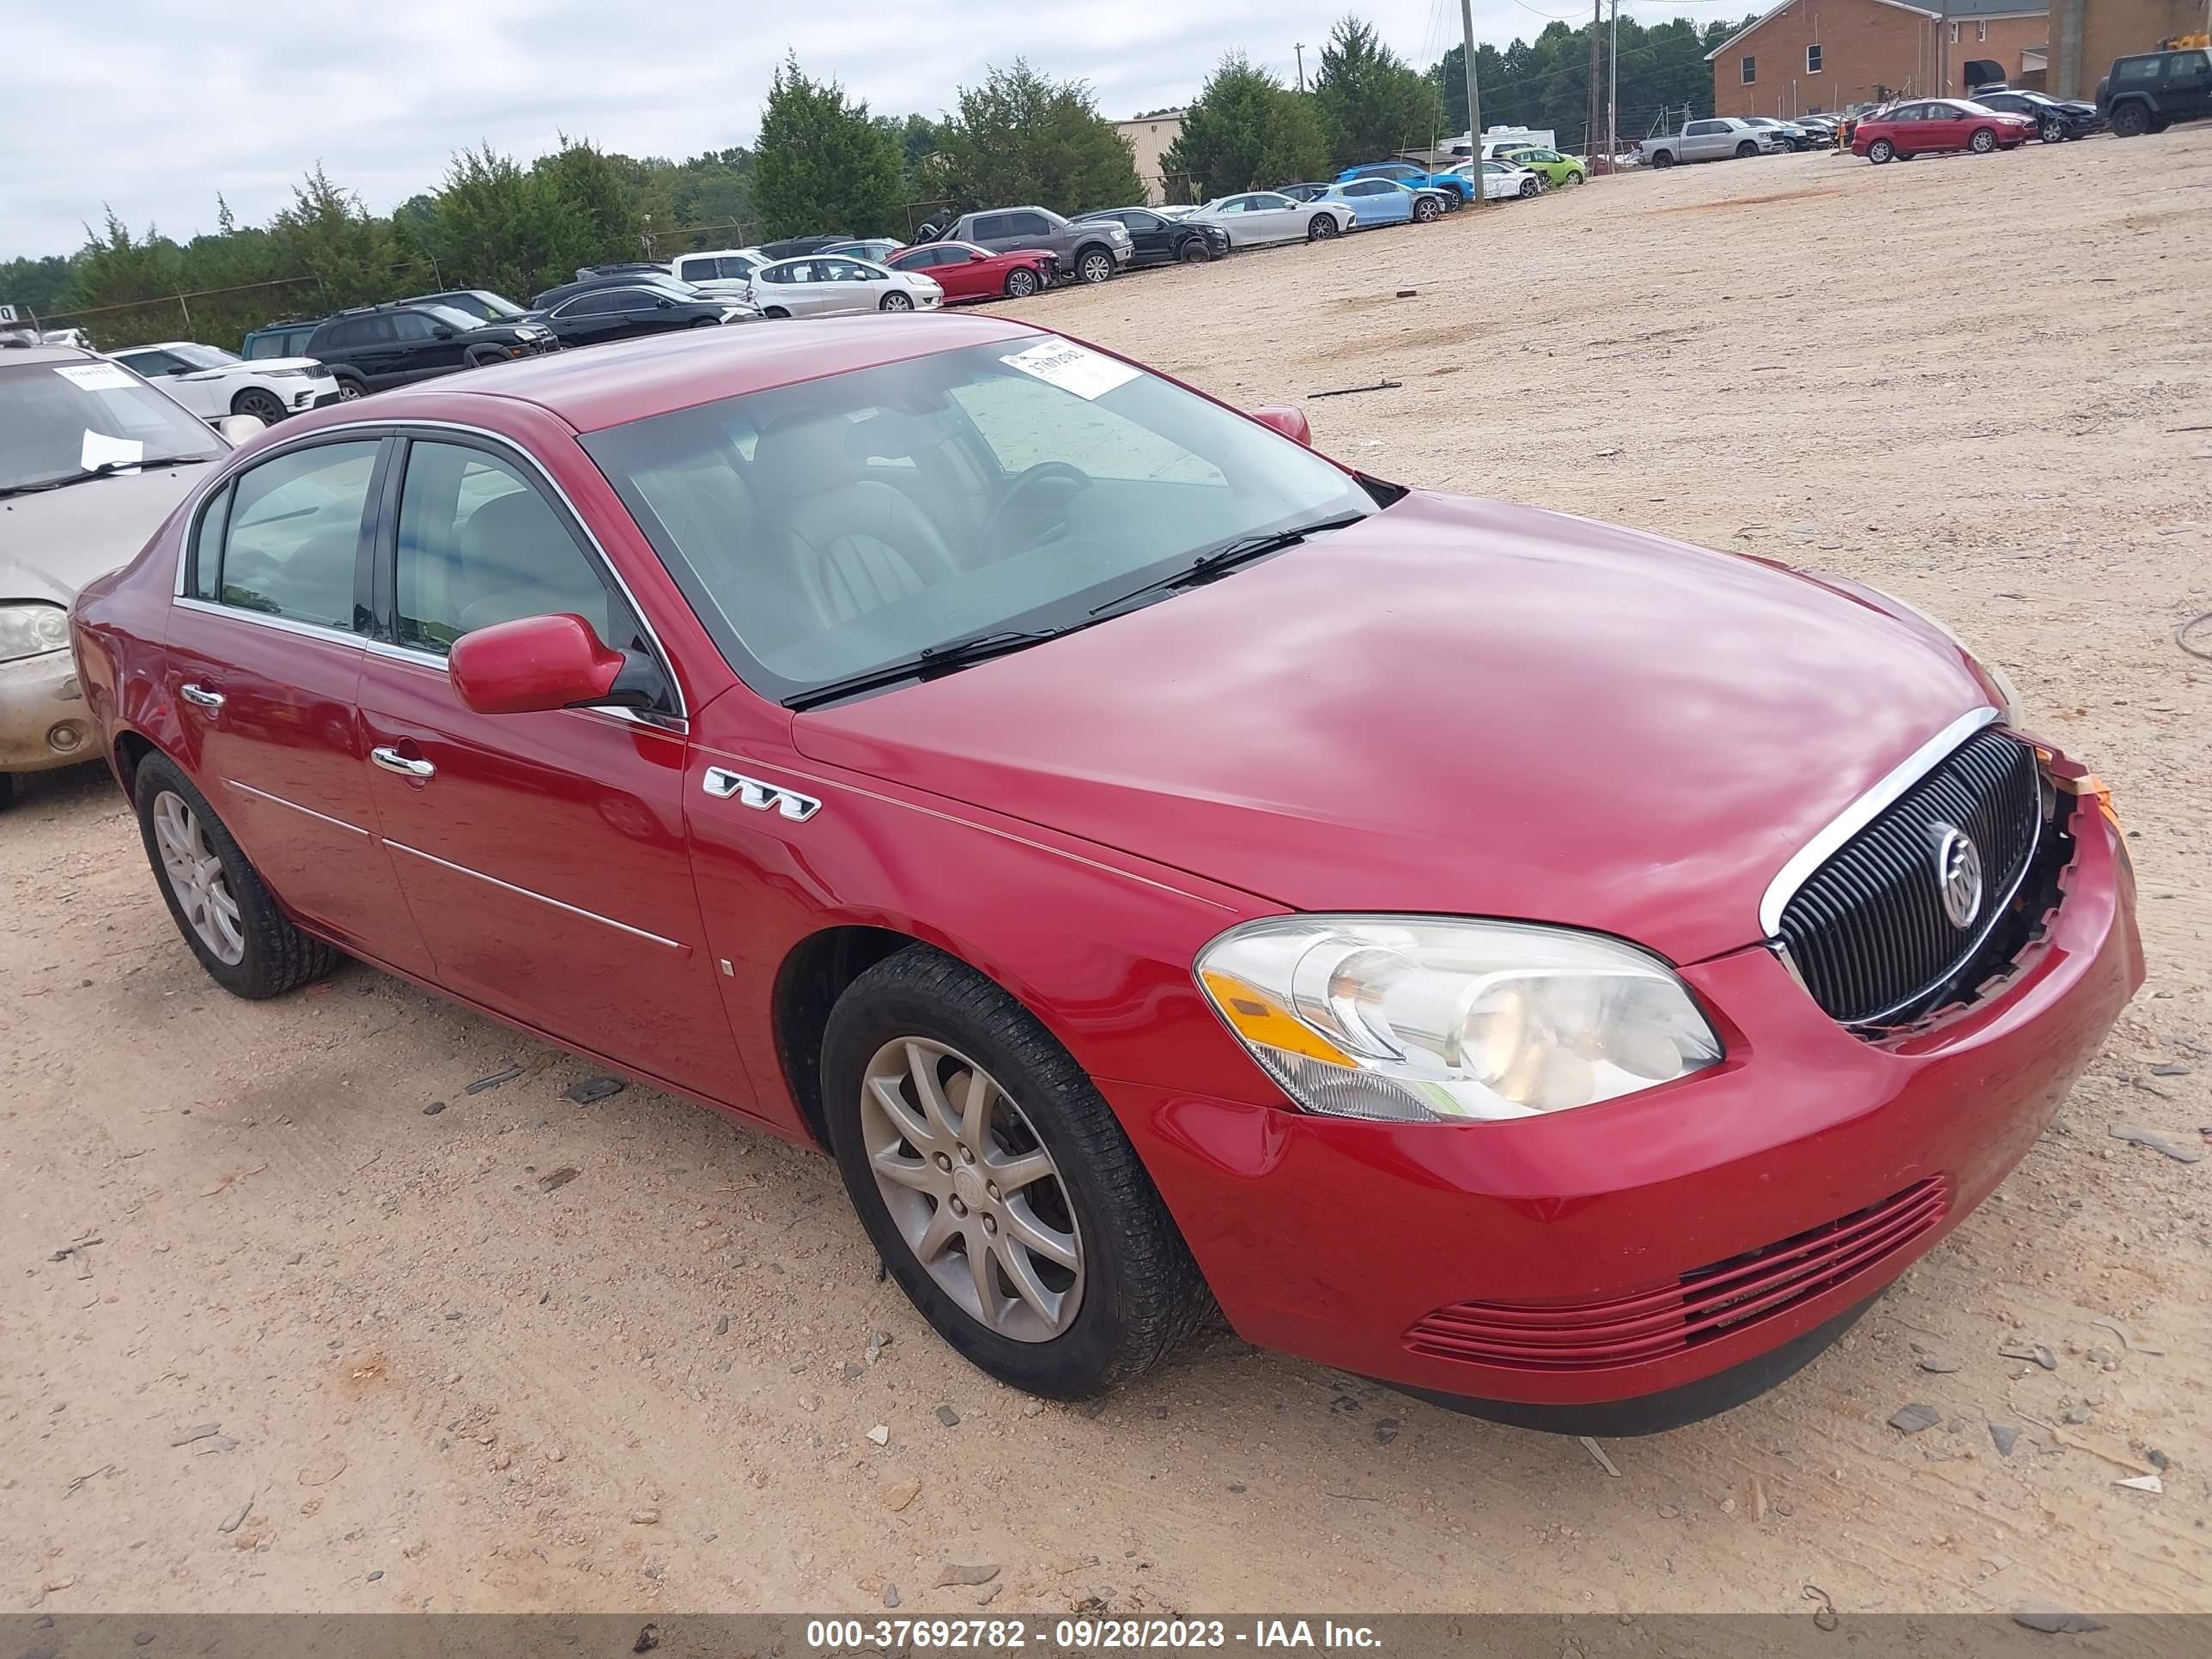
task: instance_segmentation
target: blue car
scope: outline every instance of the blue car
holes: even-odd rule
[[[1416,190],[1431,189],[1446,192],[1449,207],[1456,210],[1472,198],[1472,186],[1465,177],[1448,172],[1433,173],[1419,167],[1402,161],[1358,165],[1345,169],[1336,179],[1340,185],[1364,179],[1384,179],[1396,181]]]
[[[1365,229],[1384,225],[1434,222],[1449,209],[1452,198],[1442,189],[1415,188],[1390,179],[1364,178],[1331,186],[1318,200],[1340,202],[1352,210],[1354,229]]]

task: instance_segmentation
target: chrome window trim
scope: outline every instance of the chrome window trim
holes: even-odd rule
[[[370,831],[232,778],[225,777],[223,781],[227,787],[298,812],[347,832],[368,839],[374,839]]]
[[[173,604],[175,607],[310,638],[337,642],[355,649],[365,647],[370,641],[354,629],[300,622],[294,619],[244,609],[181,594],[173,597]]]
[[[485,440],[505,453],[525,461],[567,511],[581,532],[589,547],[629,604],[665,670],[676,705],[675,720],[689,721],[688,706],[674,661],[623,574],[573,500],[538,459],[506,434],[463,422],[416,417],[380,418],[369,416],[321,427],[254,452],[252,466],[295,447],[305,447],[349,431],[384,434],[420,430],[455,432]],[[185,603],[185,573],[197,520],[207,494],[248,469],[240,465],[211,479],[193,503],[185,533],[180,539],[172,596]],[[233,615],[250,614],[193,599],[192,605]],[[363,644],[380,644],[355,635]]]
[[[383,843],[387,847],[537,902],[600,924],[689,957],[693,947],[503,880],[478,871],[433,855],[404,843],[386,838]]]
[[[1821,830],[1782,866],[1766,887],[1759,905],[1759,921],[1763,935],[1770,939],[1778,937],[1784,909],[1799,888],[1828,858],[1932,769],[1936,763],[1978,731],[2001,719],[1998,709],[1983,705],[1959,717],[1918,747]]]

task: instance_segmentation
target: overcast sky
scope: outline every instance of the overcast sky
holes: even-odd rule
[[[74,251],[108,204],[138,233],[150,222],[179,239],[214,228],[218,191],[243,222],[260,222],[287,201],[290,183],[316,161],[379,212],[434,184],[454,150],[484,141],[525,159],[554,147],[561,131],[623,152],[679,156],[751,141],[772,70],[788,46],[811,74],[835,76],[876,112],[938,114],[987,67],[1024,54],[1041,71],[1089,80],[1110,117],[1187,101],[1224,51],[1237,49],[1290,79],[1301,40],[1308,68],[1346,0],[946,0],[888,6],[866,0],[775,5],[710,0],[9,0],[0,58],[0,258]],[[1399,52],[1424,67],[1459,36],[1455,0],[1364,0],[1356,7]],[[1571,0],[1477,0],[1478,35],[1500,43],[1577,11]],[[1624,6],[1646,16],[1735,15],[1748,0]]]

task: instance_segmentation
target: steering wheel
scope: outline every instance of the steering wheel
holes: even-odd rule
[[[1094,481],[1079,467],[1063,461],[1051,460],[1033,465],[1017,476],[991,510],[981,527],[979,541],[987,552],[996,549],[1006,515],[1025,493],[1050,481],[1073,484],[1071,496],[1090,488]]]

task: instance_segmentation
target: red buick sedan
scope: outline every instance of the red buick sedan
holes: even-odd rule
[[[2016,722],[2005,684],[1936,622],[1866,586],[1540,511],[1409,490],[1316,455],[1294,410],[1246,416],[1115,355],[1001,319],[831,321],[628,344],[501,367],[300,418],[225,459],[130,568],[85,591],[74,634],[84,692],[182,938],[219,984],[249,999],[292,991],[345,953],[836,1159],[868,1237],[926,1320],[981,1368],[1024,1389],[1073,1397],[1135,1377],[1218,1305],[1243,1336],[1506,1421],[1579,1432],[1638,1432],[1725,1408],[1802,1366],[1988,1194],[2028,1148],[2142,976],[2128,862],[2102,786]]]
[[[1909,101],[1859,119],[1851,140],[1853,152],[1878,165],[1924,153],[1967,150],[1979,155],[2015,148],[2036,134],[2036,124],[2027,117],[1989,108],[1966,99],[1930,99]]]

